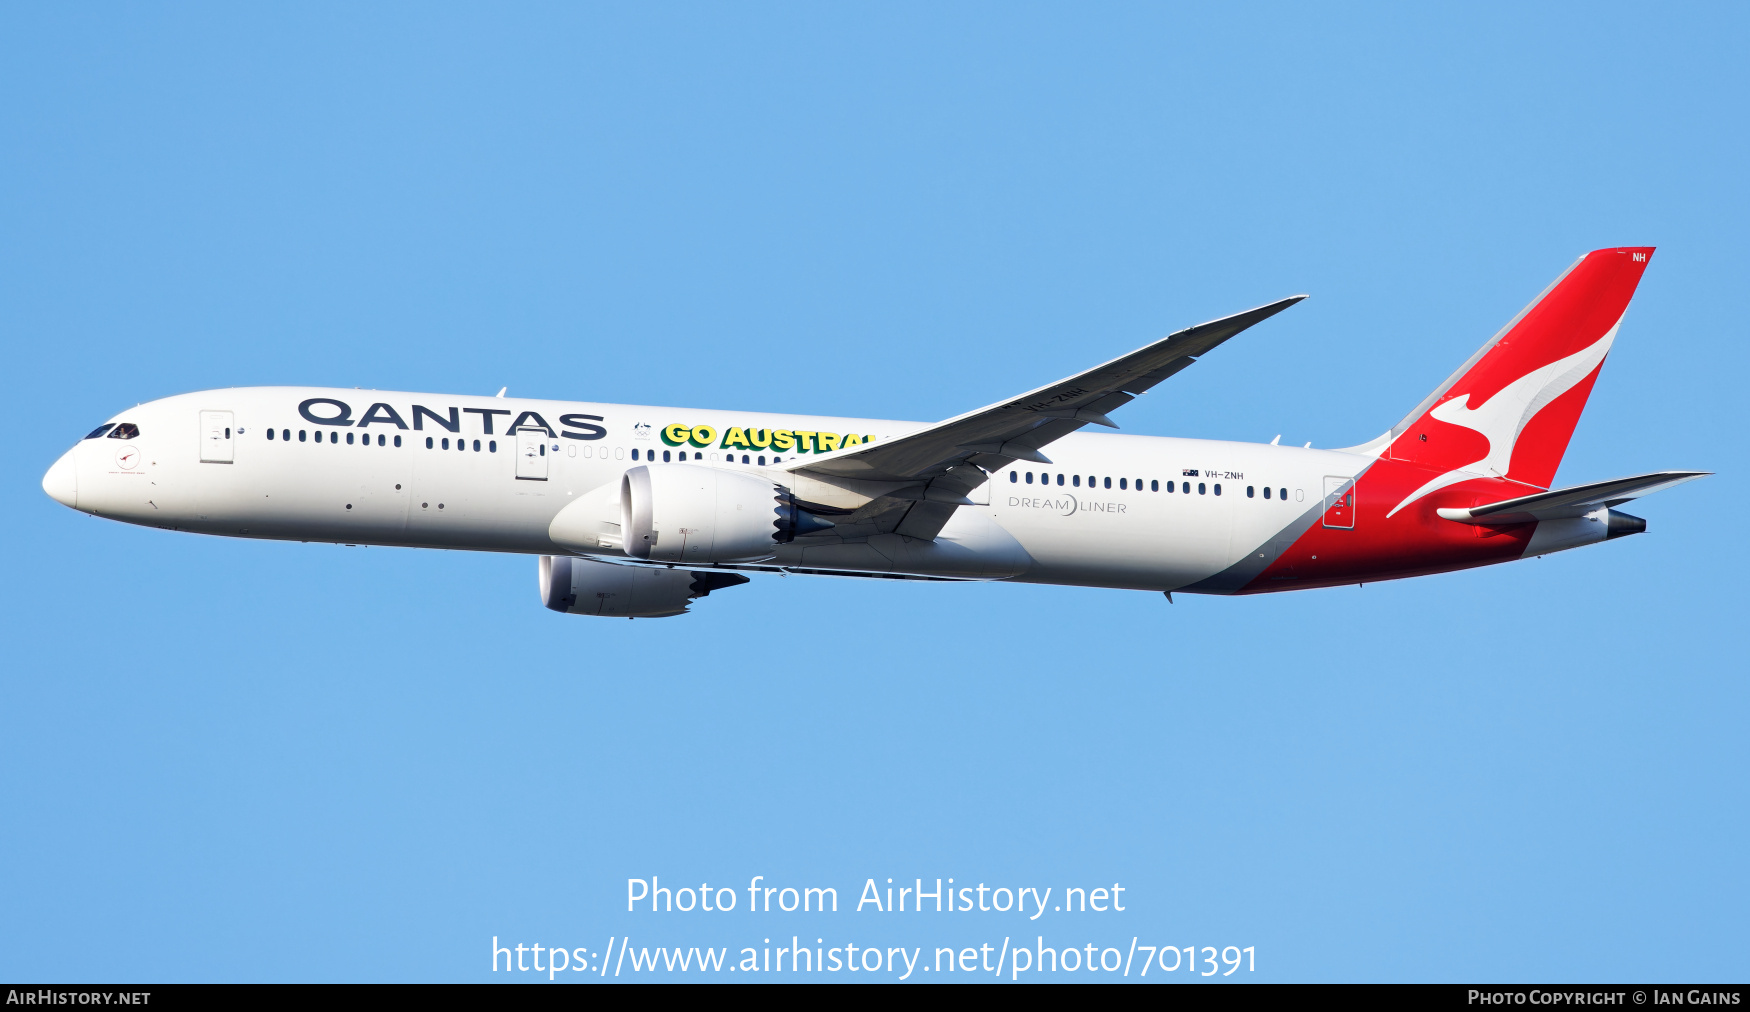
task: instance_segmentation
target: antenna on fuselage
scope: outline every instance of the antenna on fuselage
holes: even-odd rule
[[[507,386],[505,387],[501,387],[501,389],[495,396],[496,398],[503,399],[506,395],[508,388]]]

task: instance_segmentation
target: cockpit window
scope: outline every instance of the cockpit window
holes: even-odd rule
[[[84,439],[93,439],[101,437],[113,427],[115,423],[107,423],[90,432]]]
[[[133,439],[139,437],[139,428],[134,423],[119,423],[107,436],[112,439]]]

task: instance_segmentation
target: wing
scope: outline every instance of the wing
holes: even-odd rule
[[[834,536],[841,539],[891,531],[913,537],[934,538],[957,505],[970,504],[966,494],[986,481],[990,473],[1016,460],[1051,463],[1041,450],[1055,440],[1090,423],[1117,428],[1106,415],[1194,362],[1197,358],[1237,334],[1306,298],[1300,295],[1178,331],[1143,348],[1073,376],[894,439],[852,447],[822,456],[795,460],[787,469],[799,479],[798,497],[822,507],[822,513],[849,517]],[[860,496],[863,505],[845,508]]]
[[[1442,508],[1436,512],[1445,519],[1477,525],[1502,525],[1583,516],[1601,507],[1611,507],[1707,475],[1711,473],[1674,471],[1648,474],[1539,493],[1466,509]]]

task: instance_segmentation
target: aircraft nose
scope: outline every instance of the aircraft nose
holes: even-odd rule
[[[77,498],[77,473],[74,458],[75,450],[69,450],[57,460],[45,474],[42,480],[42,487],[50,497],[70,508],[76,508]]]

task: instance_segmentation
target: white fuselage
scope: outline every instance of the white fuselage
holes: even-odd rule
[[[616,484],[628,467],[679,460],[750,471],[789,465],[819,450],[816,433],[889,439],[924,427],[917,422],[338,389],[272,387],[216,390],[165,398],[119,413],[111,421],[138,427],[130,438],[89,437],[69,451],[77,509],[111,519],[183,531],[239,537],[563,555],[572,553],[548,534],[556,514],[580,497]],[[1083,432],[1050,445],[1051,465],[1015,463],[975,491],[933,542],[886,534],[843,544],[782,545],[761,568],[1031,582],[1167,591],[1189,587],[1231,568],[1282,534],[1317,517],[1327,476],[1350,479],[1369,465],[1370,458],[1350,453],[1246,443]],[[718,437],[707,445],[671,445],[662,432],[675,423],[712,429]],[[731,430],[763,433],[768,446],[723,445]],[[605,546],[600,557],[624,558]],[[520,419],[522,434],[505,431]]]

